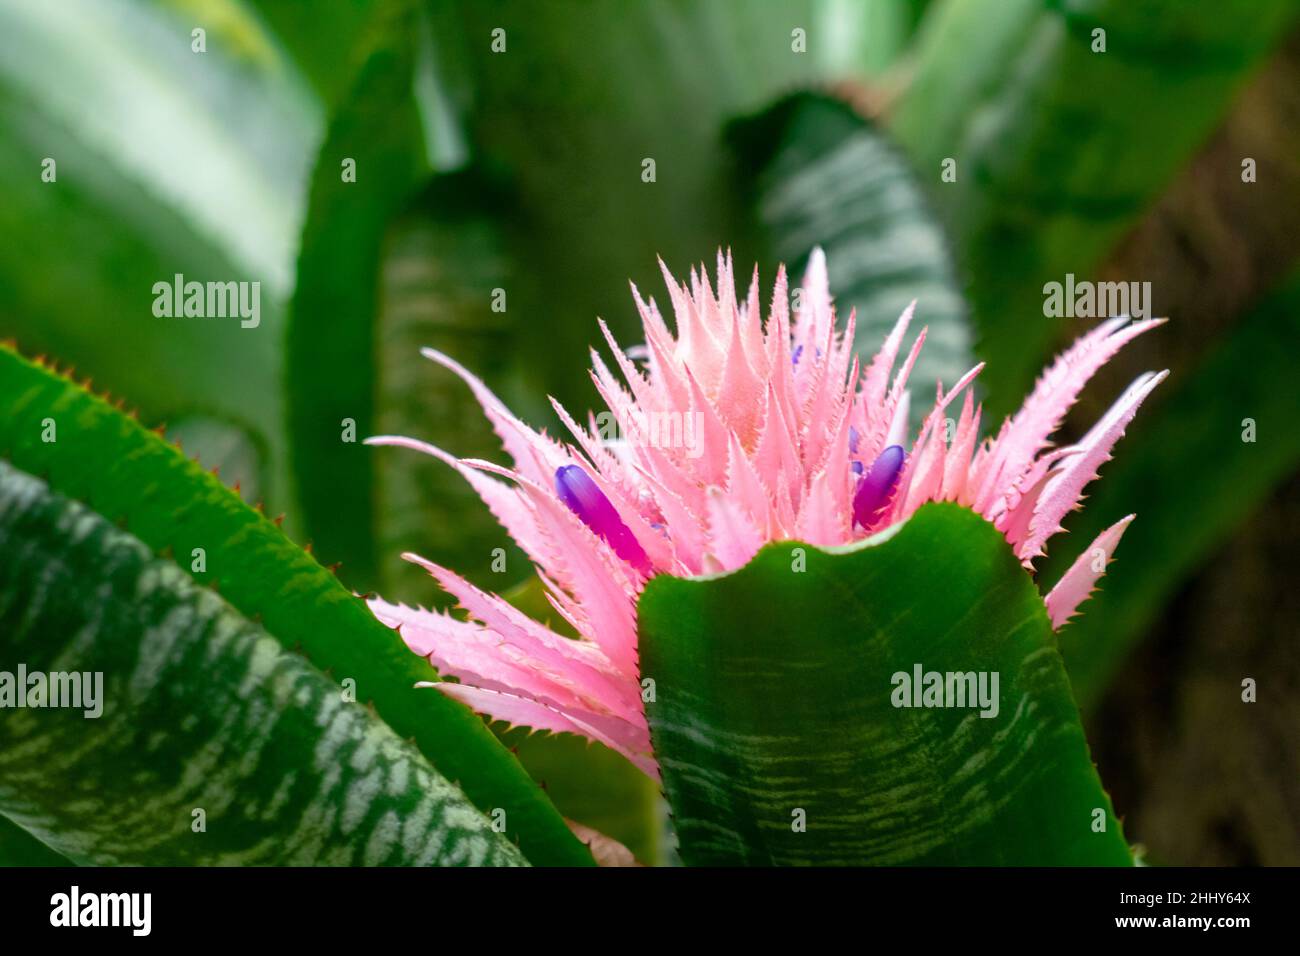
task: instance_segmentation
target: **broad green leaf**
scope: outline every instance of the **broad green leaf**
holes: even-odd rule
[[[161,420],[198,412],[218,416],[248,431],[269,453],[267,496],[287,508],[279,361],[284,302],[290,289],[305,177],[321,124],[318,105],[294,69],[238,1],[189,3],[188,12],[155,0],[11,0],[0,6],[0,179],[7,185],[0,209],[0,337],[16,337],[28,351],[50,354]],[[153,285],[179,274],[191,281],[259,281],[261,314],[257,328],[241,328],[239,318],[156,317]],[[206,26],[207,53],[192,53],[191,29]],[[55,180],[43,180],[47,158]]]
[[[926,343],[911,380],[917,418],[932,397],[936,378],[951,385],[973,365],[964,307],[945,239],[905,161],[878,131],[841,102],[819,95],[796,94],[754,118],[732,126],[732,137],[739,161],[750,164],[753,212],[768,239],[769,261],[787,263],[795,277],[801,275],[812,247],[821,245],[828,258],[831,289],[840,315],[857,310],[857,340],[863,344],[863,359],[868,362],[908,304],[917,299],[918,322],[930,327]]]
[[[1054,550],[1042,576],[1052,581],[1063,572],[1069,560],[1116,516],[1137,511],[1098,593],[1081,607],[1081,614],[1061,632],[1060,644],[1078,700],[1085,709],[1097,701],[1112,674],[1179,586],[1300,462],[1300,431],[1296,427],[1297,402],[1294,389],[1279,384],[1294,379],[1295,350],[1278,347],[1283,342],[1300,342],[1300,274],[1295,274],[1194,368],[1174,371],[1171,390],[1150,413],[1139,418],[1122,454],[1107,465],[1083,512],[1067,523],[1074,546]]]
[[[437,679],[432,666],[407,650],[397,634],[374,619],[362,602],[276,527],[178,450],[78,386],[28,362],[8,349],[0,349],[0,401],[8,411],[0,423],[0,453],[18,468],[46,478],[57,493],[89,505],[112,522],[123,522],[133,535],[156,552],[168,552],[201,583],[218,585],[222,596],[247,617],[257,620],[287,649],[300,649],[310,662],[339,680],[354,679],[358,700],[372,703],[381,718],[404,738],[411,738],[440,773],[459,784],[480,809],[505,808],[510,834],[534,863],[578,863],[591,861],[544,796],[472,712],[440,694],[413,689],[416,681]]]
[[[1019,402],[1045,359],[1059,324],[1044,315],[1044,285],[1072,274],[1084,279],[1211,132],[1242,82],[1296,20],[1297,0],[1226,0],[1214,4],[1166,0],[1138,3],[1127,0],[954,0],[937,9],[922,31],[909,90],[893,112],[892,129],[909,151],[922,181],[932,184],[937,203],[950,225],[967,277],[981,354],[992,361],[984,375],[993,414],[1007,413]],[[940,182],[944,160],[956,161],[956,181]],[[1094,52],[1099,30],[1104,32],[1105,52]]]
[[[0,661],[9,679],[7,710],[0,727],[0,809],[50,847],[81,864],[517,865],[525,862],[518,849],[411,745],[335,684],[172,564],[83,505],[51,493],[44,483],[0,461]]]
[[[642,676],[655,680],[656,698],[646,713],[685,861],[689,865],[785,864],[1130,865],[1130,853],[1092,762],[1042,599],[1000,533],[977,515],[954,504],[927,505],[898,529],[830,554],[795,542],[769,545],[737,573],[703,579],[654,578],[646,587],[638,608]],[[912,675],[918,666],[925,672],[975,674],[998,675],[997,707],[899,707],[897,674]]]

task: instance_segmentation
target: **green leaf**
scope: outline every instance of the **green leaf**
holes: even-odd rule
[[[412,2],[387,3],[368,40],[367,54],[351,89],[338,109],[317,159],[303,234],[287,346],[286,388],[293,469],[306,533],[329,560],[346,562],[349,583],[367,591],[379,585],[372,510],[374,498],[373,451],[360,442],[374,432],[376,416],[376,327],[384,239],[392,219],[409,203],[429,173],[412,82],[419,22]],[[355,183],[344,178],[348,163],[355,164]],[[344,433],[350,425],[354,439],[345,442]]]
[[[927,505],[896,530],[831,553],[791,542],[769,545],[737,573],[706,579],[654,578],[638,604],[642,674],[655,680],[656,700],[646,710],[685,862],[691,865],[771,864],[1129,865],[1131,856],[1092,763],[1042,599],[1002,536],[978,515],[952,504]],[[985,719],[978,708],[896,708],[896,673],[911,675],[918,665],[925,671],[999,674],[998,713]]]
[[[89,509],[50,492],[44,483],[0,461],[0,652],[17,705],[0,724],[0,810],[54,849],[81,864],[519,865],[524,857],[419,752],[339,687],[175,567]],[[55,679],[73,692],[56,700]]]
[[[864,345],[863,361],[869,361],[910,301],[917,300],[918,321],[930,327],[926,343],[911,380],[914,415],[919,420],[939,378],[949,386],[974,365],[964,307],[943,231],[936,223],[906,161],[876,129],[841,102],[816,94],[795,94],[756,117],[734,125],[730,133],[740,162],[748,163],[750,203],[761,230],[767,236],[770,262],[786,262],[795,278],[802,273],[812,248],[819,245],[826,251],[832,293],[841,316],[856,308],[858,341]]]
[[[42,843],[17,824],[0,813],[0,866],[8,867],[25,866],[70,866],[71,862]]]
[[[343,94],[351,76],[347,68],[358,35],[363,34],[371,12],[377,5],[375,0],[332,0],[327,8],[312,4],[279,0],[248,0],[249,4],[271,28],[282,45],[288,49],[303,72],[311,81],[324,103],[333,105]],[[198,0],[213,7],[224,0]],[[195,0],[169,0],[173,3],[192,5]]]
[[[808,31],[809,53],[817,57],[822,68],[834,75],[844,74],[876,76],[893,65],[906,50],[931,0],[873,0],[869,4],[857,0],[815,0],[813,25]]]
[[[1240,84],[1291,26],[1300,7],[1294,0],[1225,0],[1219,3],[1190,3],[1180,0],[1133,3],[1128,0],[969,0],[944,4],[927,22],[918,46],[911,86],[893,113],[892,130],[908,150],[923,182],[929,183],[954,236],[966,274],[981,354],[992,360],[984,376],[994,416],[1013,410],[1045,360],[1059,324],[1044,317],[1044,283],[1065,281],[1067,272],[1088,279],[1103,257],[1211,132]],[[956,160],[956,182],[940,182],[941,164],[948,158]],[[1095,30],[1105,32],[1105,52],[1093,52]]]
[[[1278,347],[1279,343],[1300,341],[1300,274],[1294,274],[1195,368],[1174,371],[1172,389],[1150,413],[1139,418],[1122,454],[1104,470],[1083,511],[1067,523],[1076,547],[1054,551],[1042,577],[1058,578],[1080,547],[1093,540],[1116,515],[1137,513],[1098,592],[1061,633],[1061,646],[1077,697],[1085,710],[1097,701],[1114,671],[1177,589],[1300,463],[1300,431],[1295,426],[1296,402],[1294,390],[1281,384],[1294,378],[1294,350]],[[1243,440],[1253,422],[1252,441]]]
[[[287,649],[300,649],[311,662],[340,680],[354,679],[359,700],[372,702],[381,718],[403,737],[412,739],[437,770],[460,785],[480,809],[506,808],[508,831],[535,864],[591,862],[545,797],[470,710],[440,694],[412,689],[417,681],[437,679],[430,664],[409,652],[396,633],[375,620],[363,603],[277,528],[179,451],[73,383],[25,361],[9,349],[0,349],[0,400],[9,411],[0,423],[0,454],[26,472],[43,476],[58,493],[85,503],[110,520],[124,522],[134,536],[157,552],[168,551],[201,582],[219,585],[222,596],[246,616],[256,619]],[[203,549],[203,569],[195,570],[198,548]]]
[[[0,338],[17,337],[29,351],[55,355],[116,394],[127,395],[152,417],[168,420],[190,413],[214,414],[244,429],[269,453],[267,495],[288,508],[282,407],[278,384],[284,300],[291,284],[303,186],[321,122],[318,105],[291,65],[239,3],[207,4],[185,15],[158,2],[114,0],[15,0],[0,7],[0,177],[7,185],[0,208]],[[191,281],[260,281],[261,321],[257,328],[241,328],[239,319],[159,318],[153,314],[153,286],[178,274]],[[206,54],[191,52],[191,29],[201,22],[208,29]],[[54,182],[43,181],[44,160],[54,160]]]

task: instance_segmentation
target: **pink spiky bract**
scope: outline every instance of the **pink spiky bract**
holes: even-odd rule
[[[524,425],[473,373],[430,348],[422,353],[462,378],[475,394],[512,461],[511,468],[451,455],[419,440],[381,435],[368,443],[407,447],[437,457],[462,474],[535,565],[551,605],[580,635],[564,638],[447,569],[408,554],[458,600],[469,620],[370,599],[373,613],[456,682],[431,685],[490,716],[537,729],[580,734],[617,750],[652,777],[658,775],[641,702],[637,663],[636,601],[646,580],[659,573],[687,576],[736,570],[766,542],[797,539],[823,547],[844,544],[904,521],[927,501],[956,501],[993,522],[1028,568],[1081,497],[1141,403],[1166,374],[1141,376],[1077,445],[1053,450],[1049,440],[1088,379],[1126,343],[1161,322],[1112,319],[1094,328],[1049,366],[1020,411],[993,438],[978,442],[980,410],[968,389],[981,367],[977,365],[946,392],[940,383],[934,407],[909,443],[907,381],[926,337],[922,328],[895,372],[916,304],[906,309],[872,361],[860,368],[854,350],[852,314],[840,330],[830,298],[825,256],[814,250],[793,316],[787,302],[785,270],[779,270],[768,320],[762,323],[756,271],[745,299],[737,299],[731,257],[719,252],[715,291],[703,266],[682,285],[663,267],[677,332],[671,333],[655,302],[632,289],[646,337],[644,347],[624,351],[602,321],[599,326],[621,380],[593,350],[592,378],[623,438],[615,441],[554,405],[573,442],[559,442]],[[1131,515],[1103,533],[1045,599],[1052,625],[1061,627],[1091,591],[1102,573],[1092,555],[1100,547],[1108,561]],[[958,396],[964,400],[951,437],[944,414]]]

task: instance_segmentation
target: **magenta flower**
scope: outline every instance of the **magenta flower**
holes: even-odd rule
[[[914,308],[909,306],[870,363],[861,369],[854,352],[854,315],[838,330],[822,253],[811,256],[796,314],[790,314],[784,268],[778,274],[767,324],[761,320],[757,271],[744,300],[737,300],[730,257],[719,255],[716,293],[703,269],[681,286],[664,270],[675,319],[675,337],[655,305],[634,292],[646,339],[634,354],[621,350],[602,321],[600,326],[623,381],[592,351],[593,380],[609,411],[581,426],[556,402],[551,403],[572,437],[564,443],[523,425],[472,373],[433,349],[423,354],[458,374],[475,393],[514,463],[512,468],[454,456],[415,439],[383,436],[368,442],[421,450],[446,462],[467,480],[535,565],[554,609],[580,633],[577,640],[557,634],[452,572],[411,553],[403,557],[424,567],[460,603],[469,619],[370,600],[372,612],[443,673],[460,679],[431,685],[491,717],[534,728],[585,735],[620,752],[648,774],[658,775],[641,702],[637,655],[636,601],[646,580],[657,573],[691,576],[742,567],[767,541],[798,540],[824,547],[848,543],[902,522],[927,501],[953,501],[976,510],[1002,532],[1026,568],[1041,554],[1145,398],[1167,373],[1140,376],[1078,444],[1056,449],[1048,440],[1088,379],[1126,343],[1162,321],[1108,320],[1084,336],[1046,370],[1020,412],[1003,423],[995,438],[977,442],[980,412],[968,388],[981,365],[944,390],[910,442],[906,383],[926,337],[923,328],[894,372]],[[1132,515],[1100,534],[1044,600],[1053,625],[1061,626],[1092,591]],[[952,420],[947,411],[964,391],[960,414]]]

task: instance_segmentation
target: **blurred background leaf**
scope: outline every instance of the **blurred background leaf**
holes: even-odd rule
[[[0,335],[17,337],[29,353],[47,352],[161,421],[191,414],[217,415],[269,460],[244,475],[250,484],[259,479],[276,508],[289,510],[278,363],[284,304],[292,287],[302,187],[321,124],[320,107],[274,41],[237,1],[172,5],[138,0],[67,1],[9,0],[0,5],[0,175],[9,186],[0,209]],[[153,285],[180,273],[188,280],[261,281],[261,324],[245,330],[236,319],[155,318]],[[191,28],[207,24],[207,54],[192,52]],[[42,182],[42,162],[53,158],[57,180]]]
[[[1061,644],[1079,700],[1084,707],[1093,706],[1135,642],[1175,594],[1176,587],[1214,551],[1300,463],[1300,431],[1294,426],[1299,403],[1294,392],[1276,387],[1293,369],[1295,352],[1277,347],[1279,342],[1300,343],[1300,277],[1295,276],[1236,328],[1198,365],[1182,370],[1154,413],[1137,423],[1129,439],[1089,496],[1086,509],[1070,523],[1072,540],[1091,541],[1114,517],[1150,501],[1127,532],[1117,556],[1124,563],[1108,574],[1100,592],[1085,605],[1083,614],[1061,633]],[[1053,581],[1068,564],[1063,551],[1044,569],[1043,578]]]
[[[757,261],[753,243],[743,242],[732,160],[722,134],[726,120],[762,106],[773,94],[815,75],[815,58],[792,51],[792,31],[811,23],[812,5],[799,0],[781,6],[680,0],[630,4],[607,0],[584,4],[507,2],[434,4],[434,27],[447,68],[449,97],[464,117],[477,163],[510,181],[515,199],[506,214],[521,281],[509,290],[522,375],[535,399],[519,413],[550,413],[538,399],[548,392],[577,410],[590,406],[595,396],[586,374],[587,347],[598,339],[596,316],[606,317],[616,335],[635,340],[635,311],[626,286],[630,278],[648,294],[661,289],[656,256],[681,274],[693,263],[713,262],[718,249],[733,246],[738,263]],[[504,30],[505,53],[492,52],[495,29]]]
[[[414,86],[420,19],[417,5],[399,1],[385,4],[365,42],[366,55],[353,84],[336,113],[316,161],[300,253],[286,349],[286,389],[296,491],[306,533],[326,560],[346,564],[345,579],[361,592],[378,587],[371,467],[374,453],[361,442],[374,433],[377,383],[376,326],[384,239],[391,221],[411,200],[431,171]]]
[[[832,76],[865,76],[876,77],[895,64],[898,58],[905,53],[932,0],[815,0],[810,35],[810,50],[819,62],[819,69]]]
[[[462,457],[495,458],[501,447],[472,392],[459,378],[420,354],[427,346],[451,355],[502,394],[511,395],[516,364],[508,299],[494,309],[494,294],[504,297],[516,267],[504,248],[497,221],[485,211],[498,208],[501,199],[470,173],[437,176],[388,230],[382,267],[381,307],[376,318],[376,407],[373,431],[378,434],[435,437],[438,444]],[[400,558],[405,551],[433,556],[486,588],[496,589],[529,573],[530,565],[463,478],[444,463],[409,450],[376,448],[366,450],[374,479],[373,514],[380,567],[376,580],[385,593],[406,601],[444,601],[427,572]],[[504,569],[496,560],[496,548],[503,549]]]
[[[1150,279],[1155,313],[1172,316],[1170,326],[1123,353],[1069,417],[1070,434],[1079,436],[1114,393],[1143,368],[1170,367],[1172,387],[1136,420],[1133,439],[1145,448],[1170,445],[1170,459],[1144,483],[1124,480],[1126,455],[1110,464],[1132,497],[1123,504],[1155,529],[1185,527],[1186,533],[1127,535],[1119,556],[1135,574],[1154,568],[1155,587],[1122,588],[1123,614],[1109,614],[1105,586],[1097,598],[1099,615],[1119,625],[1120,634],[1089,631],[1090,613],[1079,618],[1078,640],[1062,633],[1072,670],[1111,675],[1084,685],[1090,740],[1102,773],[1154,861],[1206,865],[1299,863],[1300,755],[1292,744],[1299,719],[1291,695],[1261,694],[1256,705],[1241,702],[1241,679],[1251,675],[1267,690],[1298,683],[1300,666],[1292,637],[1300,609],[1282,579],[1295,560],[1300,494],[1296,458],[1287,467],[1276,460],[1296,448],[1292,434],[1272,426],[1256,436],[1269,450],[1243,442],[1244,421],[1288,399],[1287,376],[1274,354],[1300,347],[1292,322],[1278,310],[1294,283],[1300,236],[1292,225],[1300,213],[1300,33],[1293,29],[1286,43],[1250,81],[1214,134],[1131,232],[1109,254],[1099,277]],[[1260,352],[1250,359],[1253,380],[1244,388],[1225,385],[1211,403],[1199,405],[1205,435],[1193,440],[1196,423],[1179,394],[1201,385],[1181,379],[1211,368],[1221,347],[1232,353],[1242,321],[1251,325]],[[1208,490],[1207,468],[1238,478],[1224,501],[1182,497],[1183,483]],[[1192,440],[1205,456],[1190,473],[1176,465]],[[1090,504],[1066,523],[1071,529],[1095,515]],[[1243,181],[1243,158],[1251,158],[1255,181]],[[1127,642],[1125,620],[1145,622]],[[1077,551],[1080,536],[1070,535],[1064,550]],[[1264,476],[1241,474],[1258,463]],[[1063,566],[1055,559],[1045,570],[1053,574]],[[1189,508],[1206,516],[1188,520]]]
[[[892,111],[891,130],[908,150],[923,182],[932,183],[936,202],[953,234],[965,272],[980,354],[993,360],[983,377],[991,413],[999,416],[1014,409],[1046,359],[1058,323],[1043,315],[1043,285],[1071,274],[1091,279],[1102,258],[1213,130],[1244,80],[1279,42],[1300,11],[1296,0],[1228,0],[1212,3],[1159,0],[1139,4],[1118,0],[955,0],[937,5],[919,37],[906,93]],[[940,183],[940,166],[945,157],[957,160],[956,182]],[[1097,29],[1104,30],[1104,52],[1093,52]]]
[[[352,58],[357,51],[358,37],[363,36],[371,17],[384,0],[328,0],[327,4],[295,0],[248,0],[248,4],[288,52],[327,108],[334,106],[347,90],[355,67]],[[167,0],[171,5],[196,17],[217,12],[222,6],[239,8],[238,0]]]

